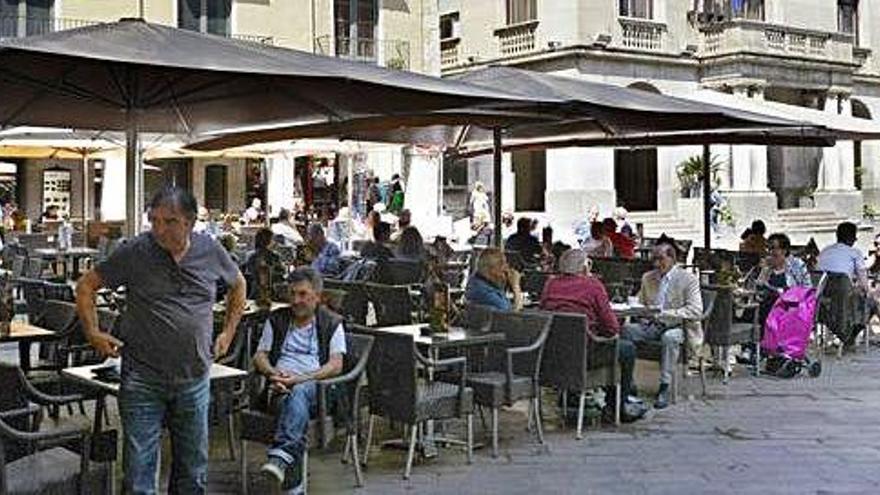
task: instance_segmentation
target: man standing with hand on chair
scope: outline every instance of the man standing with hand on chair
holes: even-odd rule
[[[118,400],[124,439],[124,493],[156,494],[156,475],[162,427],[166,426],[170,432],[172,447],[172,464],[169,493],[203,494],[207,491],[209,376],[212,360],[213,308],[218,280],[223,280],[229,288],[223,329],[213,346],[214,359],[224,355],[233,341],[245,303],[245,280],[225,250],[207,234],[193,233],[198,204],[188,191],[171,187],[159,191],[152,199],[149,210],[151,229],[119,247],[107,260],[82,276],[77,285],[77,311],[87,339],[103,356],[122,357],[122,376]],[[118,338],[98,330],[95,295],[100,287],[126,287],[126,305],[118,324]]]

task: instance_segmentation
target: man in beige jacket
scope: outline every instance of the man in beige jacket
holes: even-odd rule
[[[661,311],[656,317],[624,326],[621,337],[636,343],[650,341],[661,341],[663,349],[661,359],[660,387],[655,403],[655,408],[661,409],[668,406],[669,398],[669,386],[674,368],[679,359],[679,352],[686,330],[688,344],[695,349],[702,344],[703,334],[700,322],[703,309],[699,282],[696,276],[676,264],[676,249],[672,244],[663,243],[656,246],[651,255],[656,269],[645,273],[642,278],[639,298],[643,305],[658,307]]]

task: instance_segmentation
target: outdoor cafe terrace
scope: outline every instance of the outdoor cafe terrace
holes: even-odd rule
[[[728,353],[758,343],[759,323],[747,311],[757,296],[752,274],[760,256],[735,251],[695,249],[679,241],[680,264],[702,280],[706,360],[678,365],[675,402],[666,410],[649,411],[640,421],[622,424],[601,413],[601,386],[620,386],[614,341],[589,338],[584,317],[541,311],[537,303],[547,279],[557,274],[539,268],[517,252],[507,251],[508,261],[522,270],[526,309],[518,312],[493,312],[465,303],[463,291],[481,247],[460,248],[433,266],[450,291],[449,326],[439,328],[425,291],[437,281],[424,262],[391,258],[382,275],[365,280],[325,279],[323,301],[345,317],[353,355],[348,392],[357,410],[337,411],[330,405],[311,424],[307,482],[311,493],[401,493],[416,490],[429,493],[666,493],[739,493],[759,490],[777,493],[840,489],[861,493],[875,490],[880,478],[875,472],[877,429],[867,416],[880,395],[871,378],[880,365],[871,341],[873,322],[854,351],[844,354],[829,327],[853,289],[829,283],[821,271],[812,274],[821,302],[808,352],[823,364],[820,376],[812,378],[806,370],[787,380],[760,365],[734,364]],[[102,241],[98,248],[57,249],[24,235],[21,243],[3,249],[3,265],[15,294],[15,318],[9,333],[1,338],[2,378],[10,407],[45,413],[30,425],[46,432],[71,426],[90,431],[94,439],[89,475],[95,488],[119,489],[121,452],[116,443],[120,426],[113,378],[92,370],[106,367],[84,341],[72,300],[74,274],[93,266],[111,253],[114,244]],[[280,297],[269,306],[250,301],[230,353],[213,367],[209,493],[268,493],[272,487],[258,469],[265,459],[266,419],[253,410],[247,376],[262,324],[271,313],[290,307]],[[649,260],[593,259],[593,272],[609,291],[613,310],[621,320],[637,318],[651,310],[633,303],[643,273],[652,268]],[[52,464],[4,439],[7,486],[28,473],[40,472],[28,482],[45,487],[64,476],[61,459]],[[658,383],[656,358],[640,349],[635,382],[643,400],[649,403]],[[125,306],[125,291],[103,291],[99,300],[99,328],[108,332]],[[54,404],[23,386],[17,370],[40,391],[68,398]],[[280,249],[289,269],[304,261],[293,249]],[[497,363],[490,356],[511,351],[517,356],[511,364]],[[244,234],[235,249],[245,258],[253,240]],[[162,477],[167,480],[170,446],[165,438]],[[558,392],[586,398],[563,406]],[[472,413],[473,453],[468,455],[468,415]],[[816,253],[797,245],[792,252],[809,260]],[[639,252],[647,257],[653,240],[645,239]],[[785,486],[766,487],[770,478],[786,480]],[[350,264],[359,262],[357,251],[344,253]],[[505,375],[527,387],[505,385]],[[225,307],[215,306],[218,326]]]

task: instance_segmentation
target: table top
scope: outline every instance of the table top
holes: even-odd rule
[[[504,340],[504,334],[500,333],[489,333],[457,327],[453,327],[444,333],[436,333],[431,336],[426,336],[422,335],[421,330],[429,326],[426,324],[413,324],[411,325],[406,325],[371,328],[372,331],[393,333],[413,336],[414,342],[420,345],[437,348],[448,347],[458,347],[476,345],[481,345]]]
[[[612,303],[611,307],[616,316],[621,318],[630,317],[646,316],[655,315],[660,313],[660,309],[655,306],[645,306],[640,304],[632,305],[628,303]]]
[[[90,256],[97,255],[99,251],[93,248],[78,246],[80,247],[74,247],[64,250],[60,250],[56,248],[38,248],[33,250],[34,253],[41,256]]]
[[[13,342],[33,340],[51,339],[55,335],[54,331],[43,328],[19,321],[12,321],[10,325],[10,331],[9,335],[0,338],[0,342]]]
[[[95,387],[114,395],[118,393],[119,389],[119,383],[107,382],[98,380],[93,373],[94,369],[107,366],[107,362],[98,364],[66,368],[62,370],[62,376],[84,384]],[[247,372],[239,369],[215,363],[211,363],[210,378],[212,382],[230,379],[241,379],[247,376]]]
[[[264,310],[256,305],[255,300],[248,300],[242,316],[253,316],[264,312]],[[289,308],[291,304],[273,301],[269,310],[271,312],[281,309]],[[215,303],[213,309],[213,311],[217,313],[225,313],[226,308],[224,303]]]

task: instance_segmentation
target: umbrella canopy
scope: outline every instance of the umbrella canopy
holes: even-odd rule
[[[28,125],[126,131],[126,142],[136,141],[138,132],[151,132],[192,134],[245,125],[299,122],[326,123],[358,118],[380,119],[385,116],[516,101],[522,98],[483,87],[292,50],[177,29],[133,19],[22,38],[0,40],[0,95],[0,128],[15,125]],[[127,144],[128,182],[127,190],[129,230],[132,234],[140,218],[141,176],[136,144]]]
[[[368,127],[353,121],[338,123],[333,129],[304,123],[282,127],[242,130],[191,144],[194,149],[208,150],[253,143],[315,136],[316,132],[330,132],[343,139],[388,142],[427,144],[454,149],[463,154],[490,153],[494,144],[492,127],[504,127],[503,148],[528,147],[576,146],[575,141],[588,145],[671,144],[698,144],[706,142],[750,142],[774,139],[793,141],[814,138],[816,144],[827,144],[828,138],[822,130],[790,116],[781,116],[682,99],[601,83],[508,67],[494,66],[462,74],[457,80],[491,89],[500,88],[520,96],[525,101],[548,101],[556,118],[543,121],[486,124],[475,118],[466,125],[420,125],[392,128]],[[515,113],[515,108],[508,104],[504,109]]]
[[[4,127],[11,125],[37,125],[123,131],[130,125],[124,109],[135,110],[140,132],[199,133],[233,127],[296,121],[315,123],[399,113],[404,114],[519,99],[515,96],[491,89],[408,72],[394,71],[372,65],[163,26],[132,19],[35,36],[0,40],[0,61],[5,69],[0,76],[0,124]]]

